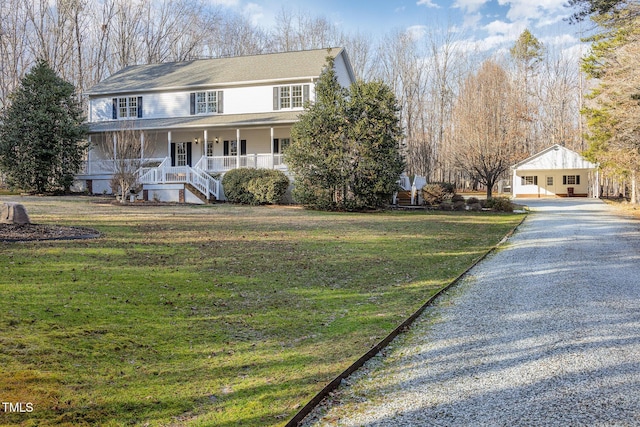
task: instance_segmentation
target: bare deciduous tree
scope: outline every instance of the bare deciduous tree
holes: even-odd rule
[[[316,49],[323,48],[342,46],[345,38],[343,33],[339,28],[324,17],[313,17],[309,14],[301,10],[292,13],[289,9],[282,8],[276,17],[276,24],[270,37],[274,51],[290,51]]]
[[[503,67],[491,60],[486,60],[481,66],[478,72],[468,77],[464,82],[453,111],[454,126],[451,131],[452,151],[452,161],[459,169],[486,186],[487,198],[491,198],[493,187],[513,163],[527,156],[517,149],[521,135],[517,121],[518,107],[510,79]]]
[[[397,31],[384,38],[378,50],[377,60],[378,68],[378,76],[389,85],[395,94],[401,108],[401,123],[405,130],[405,142],[404,147],[408,173],[429,176],[432,152],[425,134],[424,122],[420,119],[426,110],[425,99],[426,88],[425,86],[427,70],[422,61],[423,56],[412,34],[404,31]]]
[[[146,134],[143,132],[135,131],[129,126],[124,125],[121,129],[106,136],[99,145],[102,152],[106,154],[113,175],[110,185],[114,195],[119,199],[121,203],[125,203],[130,191],[137,192],[138,188],[140,170],[152,154],[150,151],[153,147],[146,138]]]
[[[542,65],[537,85],[538,89],[537,104],[533,105],[537,112],[540,125],[540,132],[535,151],[539,151],[550,144],[560,144],[574,150],[582,151],[587,147],[583,146],[580,131],[580,81],[581,77],[577,59],[562,53],[552,54],[548,53]]]

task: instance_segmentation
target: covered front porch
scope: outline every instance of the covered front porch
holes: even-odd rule
[[[238,129],[234,134],[218,131],[214,137],[210,131],[194,132],[140,132],[135,137],[134,143],[138,144],[139,161],[144,164],[162,163],[167,158],[171,166],[188,166],[198,168],[208,173],[219,174],[236,168],[273,168],[286,170],[282,151],[290,143],[289,129],[278,131],[272,127],[267,133],[256,130],[247,130],[243,132]],[[88,153],[82,173],[88,175],[113,173],[114,164],[127,157],[129,153],[119,153],[118,133],[111,134],[94,134],[90,136],[91,149]]]
[[[176,129],[146,129],[147,122],[140,120],[132,122],[110,122],[91,127],[90,147],[83,170],[76,177],[81,187],[84,180],[86,191],[96,194],[102,193],[111,194],[110,181],[124,160],[136,165],[135,169],[143,185],[189,184],[193,186],[195,181],[219,180],[222,175],[229,170],[241,168],[266,168],[286,171],[287,167],[283,160],[283,151],[290,141],[290,130],[293,120],[267,125],[255,122],[240,126],[216,126],[204,127],[181,124]],[[208,197],[212,195],[206,191],[197,189]],[[221,188],[216,198],[223,193]]]

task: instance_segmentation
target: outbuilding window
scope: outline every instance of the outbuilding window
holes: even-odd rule
[[[521,177],[521,184],[524,185],[537,185],[538,183],[538,177],[536,176],[525,176]]]
[[[580,175],[564,175],[563,178],[563,185],[580,185]]]

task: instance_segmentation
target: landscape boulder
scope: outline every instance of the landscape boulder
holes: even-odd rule
[[[22,225],[31,223],[28,215],[25,208],[23,204],[12,202],[4,202],[1,209],[0,214],[0,223],[9,224],[17,224]]]

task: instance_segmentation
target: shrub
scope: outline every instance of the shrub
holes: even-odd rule
[[[507,197],[496,197],[487,200],[485,206],[495,211],[502,212],[513,212],[514,207],[512,201]]]
[[[469,205],[479,204],[479,202],[478,198],[474,197],[469,197],[466,202],[468,206]]]
[[[465,201],[464,196],[458,194],[454,194],[451,198],[451,200],[454,204],[458,202],[463,202]]]
[[[466,210],[466,203],[463,201],[465,200],[459,200],[457,201],[453,201],[452,204],[453,210],[458,211],[462,211]]]
[[[222,182],[227,200],[233,203],[249,204],[253,205],[262,204],[275,204],[280,202],[286,191],[289,185],[289,179],[283,172],[269,169],[258,169],[242,168],[232,170],[226,173],[223,177]]]
[[[242,169],[233,169],[224,174],[222,182],[224,189],[225,196],[227,200],[233,203],[252,204],[256,204],[255,197],[247,190],[246,186],[251,179],[258,176],[257,169],[240,168]]]
[[[482,209],[482,204],[478,202],[476,203],[468,204],[468,206],[469,210],[476,211],[481,211]]]
[[[444,201],[438,205],[438,209],[444,211],[449,211],[453,210],[453,204],[449,201]]]
[[[443,202],[452,198],[455,193],[455,188],[453,184],[447,183],[429,183],[424,186],[422,190],[423,199],[425,204],[432,205],[439,205]]]
[[[280,203],[290,184],[289,178],[281,171],[275,170],[263,169],[261,176],[252,178],[247,184],[247,189],[254,197],[258,204],[276,204]]]

